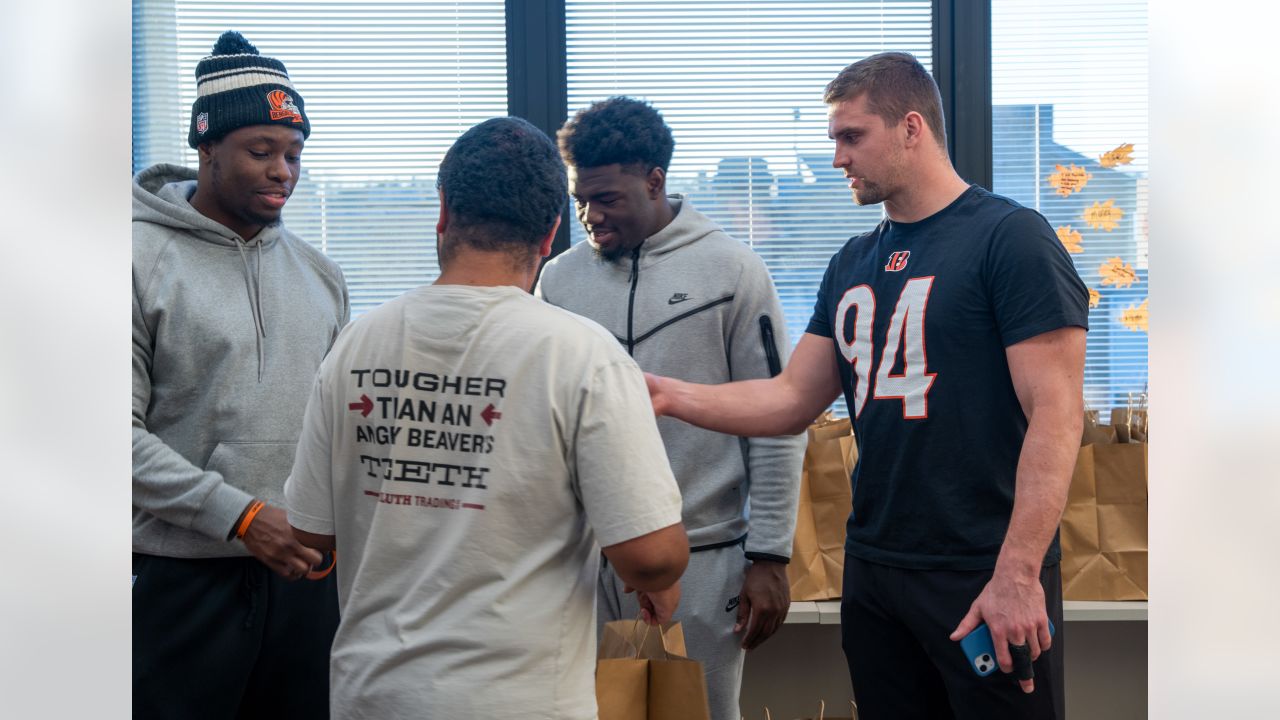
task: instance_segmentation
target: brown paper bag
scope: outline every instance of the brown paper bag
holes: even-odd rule
[[[1145,409],[1127,408],[1114,408],[1111,412],[1111,423],[1115,430],[1118,442],[1147,442],[1147,414]]]
[[[837,419],[827,410],[808,430],[808,441],[804,458],[791,560],[787,567],[792,601],[826,600],[840,597],[843,569],[845,528],[851,509],[851,474],[857,459],[857,451],[849,418]]]
[[[1111,425],[1099,424],[1099,412],[1095,410],[1086,410],[1084,418],[1081,446],[1098,443],[1114,443],[1117,439],[1115,428]]]
[[[1069,600],[1148,600],[1147,473],[1147,444],[1143,442],[1113,442],[1086,443],[1079,451],[1061,527],[1063,598]],[[1138,434],[1129,432],[1131,425],[1127,422],[1115,434],[1115,439]],[[1141,432],[1145,438],[1145,416]]]
[[[600,642],[596,678],[596,692],[599,720],[710,720],[703,664],[687,658],[682,630],[678,622],[653,627],[638,621],[614,621],[606,624]]]

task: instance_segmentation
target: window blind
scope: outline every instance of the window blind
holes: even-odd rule
[[[313,129],[303,154],[302,177],[284,212],[285,225],[341,264],[351,292],[353,316],[438,276],[434,230],[438,207],[435,180],[438,163],[459,134],[482,120],[507,114],[504,0],[429,1],[381,0],[375,2],[227,0],[134,0],[134,172],[159,161],[197,166],[196,152],[185,145],[191,108],[195,98],[194,68],[225,29],[238,30],[264,54],[282,59],[305,102]]]
[[[702,2],[683,0],[620,2],[566,0],[568,103],[570,114],[610,95],[623,94],[651,101],[672,128],[676,143],[668,177],[668,191],[687,194],[694,205],[763,257],[781,296],[791,343],[797,342],[806,327],[827,262],[849,237],[873,227],[882,217],[882,207],[855,207],[842,173],[831,166],[834,145],[827,137],[827,112],[821,96],[826,85],[845,65],[883,50],[905,50],[914,53],[928,69],[932,64],[931,2],[823,2],[804,0],[785,2]],[[586,238],[579,223],[571,223],[571,244]]]
[[[992,0],[993,190],[1041,211],[1057,232],[1094,297],[1090,317],[1084,392],[1090,409],[1122,408],[1147,390],[1148,203],[1148,73],[1147,2],[1130,0],[1079,0],[1066,4],[1032,0]]]

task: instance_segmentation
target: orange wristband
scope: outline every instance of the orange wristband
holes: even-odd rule
[[[336,565],[336,550],[331,552],[331,561],[327,567],[319,571],[313,569],[307,573],[306,577],[310,580],[317,580],[322,579],[330,574]]]
[[[236,531],[236,538],[243,539],[250,525],[258,513],[265,507],[265,503],[259,500],[255,500],[250,506]]]

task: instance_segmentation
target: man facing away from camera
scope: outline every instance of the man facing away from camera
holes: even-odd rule
[[[294,468],[286,487],[290,521],[302,543],[320,550],[336,549],[342,617],[332,652],[332,706],[336,718],[595,718],[595,588],[600,552],[636,594],[645,622],[669,621],[680,597],[679,578],[688,561],[687,539],[680,518],[680,495],[668,465],[640,369],[600,326],[529,296],[540,260],[549,253],[566,197],[566,171],[550,138],[522,119],[497,117],[473,127],[457,140],[438,168],[440,278],[366,313],[342,333],[315,380]]]

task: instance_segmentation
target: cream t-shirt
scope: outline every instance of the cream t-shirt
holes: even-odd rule
[[[345,328],[322,365],[307,409],[293,471],[285,486],[289,521],[303,531],[336,535],[341,622],[332,649],[331,682],[332,714],[344,718],[594,718],[595,591],[600,549],[680,522],[681,499],[660,440],[642,373],[613,337],[595,323],[544,303],[517,288],[434,285],[412,291],[368,313]]]

